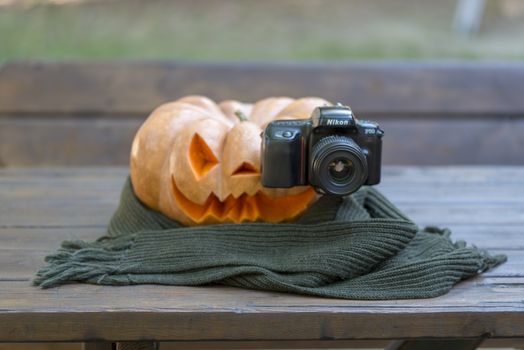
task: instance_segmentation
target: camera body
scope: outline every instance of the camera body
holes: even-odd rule
[[[334,106],[318,107],[314,110],[310,119],[300,120],[281,120],[270,122],[262,134],[262,155],[261,159],[262,175],[261,181],[263,186],[277,188],[287,188],[295,186],[312,185],[318,193],[333,195],[347,195],[354,192],[363,185],[374,185],[380,183],[381,165],[382,141],[383,132],[377,123],[356,119],[349,107],[338,104]]]

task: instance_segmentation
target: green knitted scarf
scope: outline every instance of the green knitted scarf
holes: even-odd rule
[[[437,297],[449,291],[458,281],[478,274],[505,261],[507,257],[500,255],[494,256],[461,242],[452,243],[449,230],[430,227],[421,230],[375,189],[364,187],[353,195],[343,198],[323,196],[293,223],[278,224],[260,223],[226,224],[195,227],[186,227],[142,205],[134,194],[128,178],[122,193],[119,207],[112,218],[106,235],[94,242],[65,241],[56,253],[46,258],[48,265],[39,271],[34,283],[45,288],[75,281],[106,285],[156,284],[196,286],[211,284],[222,284],[236,287],[332,297],[369,300]]]

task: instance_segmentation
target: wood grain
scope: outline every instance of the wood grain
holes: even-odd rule
[[[182,341],[164,342],[160,343],[160,350],[228,350],[237,349],[241,350],[250,349],[355,349],[384,349],[388,344],[388,340],[335,340],[313,341],[307,341],[198,341]],[[87,343],[83,347],[81,343],[0,343],[0,350],[112,350],[111,342],[96,342],[94,343]],[[519,349],[524,347],[524,340],[516,338],[496,338],[494,339],[486,339],[482,344],[482,348],[515,348]]]
[[[214,312],[234,312],[245,313],[286,311],[291,312],[300,312],[329,310],[349,313],[359,311],[386,313],[394,312],[419,313],[445,312],[522,311],[522,294],[524,290],[524,277],[479,276],[470,280],[461,282],[446,295],[438,298],[405,300],[364,301],[321,298],[269,292],[246,290],[222,286],[182,287],[143,285],[115,287],[80,284],[72,284],[44,290],[32,286],[29,280],[8,280],[0,282],[2,297],[0,304],[2,310],[13,312],[51,311],[60,313],[67,312],[101,312],[108,310],[126,312],[142,311],[159,312],[189,312],[200,311],[210,315]]]
[[[0,251],[13,250],[17,251],[22,247],[28,250],[32,250],[51,251],[57,248],[57,244],[63,240],[94,240],[104,234],[105,230],[105,226],[96,227],[58,227],[48,228],[44,227],[0,228]],[[452,237],[457,240],[465,240],[469,243],[473,242],[478,246],[485,249],[508,250],[520,250],[524,249],[524,233],[521,227],[517,225],[488,226],[484,225],[450,225],[449,227],[453,233]],[[50,235],[55,239],[49,239]]]
[[[420,340],[407,340],[395,341],[384,349],[387,350],[472,350],[476,349],[480,346],[483,341],[483,338],[475,338],[471,339],[456,339],[434,340],[428,340],[424,339]]]
[[[141,123],[156,106],[189,94],[205,94],[217,100],[234,98],[245,101],[253,101],[270,96],[289,95],[293,97],[319,95],[331,100],[351,104],[357,116],[379,121],[386,132],[383,156],[384,164],[422,165],[455,164],[524,164],[524,101],[521,97],[524,90],[524,64],[397,63],[235,64],[211,64],[182,62],[160,63],[56,63],[11,63],[0,66],[0,167],[26,166],[127,165],[132,138]]]
[[[507,164],[520,165],[524,164],[524,119],[515,119],[492,115],[492,118],[476,119],[467,119],[458,117],[448,122],[442,121],[443,113],[436,117],[424,117],[412,119],[379,117],[374,119],[379,122],[386,133],[383,148],[383,164],[426,165],[451,164]],[[93,118],[82,116],[71,118],[54,118],[22,117],[0,118],[0,164],[5,167],[26,166],[73,166],[84,165],[111,166],[128,164],[132,139],[147,114],[140,118],[113,118],[107,117]]]
[[[0,114],[16,113],[84,114],[95,115],[106,114],[126,116],[130,113],[143,116],[161,103],[190,94],[203,94],[218,100],[235,98],[244,101],[253,101],[270,96],[288,95],[294,97],[318,95],[333,101],[338,101],[351,104],[355,110],[365,115],[386,115],[440,114],[448,116],[458,114],[477,115],[496,114],[521,116],[524,109],[524,102],[521,96],[524,78],[524,64],[422,63],[300,63],[286,64],[254,63],[205,63],[171,62],[158,63],[120,62],[116,63],[8,63],[0,68]]]
[[[401,167],[385,168],[383,183],[378,187],[406,213],[421,225],[436,225],[447,226],[474,225],[478,226],[519,225],[524,224],[524,173],[520,167],[497,168],[478,167],[474,168],[434,168],[435,176],[426,175],[424,168],[409,168],[403,171]],[[125,169],[120,169],[118,175],[105,174],[102,182],[97,176],[86,176],[87,169],[77,169],[77,175],[65,176],[75,171],[69,170],[59,177],[52,173],[42,177],[23,177],[20,172],[6,172],[0,184],[0,227],[105,227],[118,204],[119,193],[126,175]]]
[[[438,224],[449,223],[455,239],[463,239],[496,253],[508,253],[508,262],[481,276],[460,283],[446,295],[438,298],[416,300],[358,301],[309,297],[215,286],[201,287],[175,287],[148,285],[117,287],[72,284],[49,290],[42,290],[31,285],[30,281],[36,270],[44,264],[43,257],[56,249],[63,239],[79,239],[92,240],[104,233],[108,220],[118,201],[119,191],[127,173],[127,168],[97,168],[3,169],[0,175],[0,341],[123,341],[144,340],[202,342],[222,340],[247,342],[258,341],[340,341],[400,338],[490,337],[495,338],[524,337],[524,192],[524,167],[386,167],[381,190],[400,207],[417,220]]]
[[[82,345],[77,343],[0,343],[0,350],[86,350],[82,349]],[[110,349],[103,349],[106,350],[112,350]]]
[[[522,336],[521,326],[524,322],[524,318],[521,312],[496,311],[489,309],[485,311],[456,311],[421,313],[410,313],[400,310],[389,312],[368,312],[363,309],[353,310],[335,309],[300,311],[282,309],[281,312],[227,312],[213,311],[212,313],[199,311],[191,312],[140,311],[64,312],[57,314],[52,312],[2,313],[0,327],[0,340],[23,341],[51,341],[64,338],[69,341],[94,341],[118,339],[122,341],[129,341],[143,339],[153,339],[161,341],[178,340],[193,340],[197,341],[222,339],[227,340],[291,340],[382,339],[424,337],[501,337]]]
[[[89,165],[104,166],[127,165],[129,161],[129,155],[133,138],[145,116],[141,119],[125,119],[102,118],[94,119],[82,117],[68,118],[38,118],[32,117],[0,118],[0,166],[8,167],[23,166],[58,166]]]

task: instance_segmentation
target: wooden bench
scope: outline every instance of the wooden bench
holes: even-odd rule
[[[179,63],[46,63],[0,65],[0,166],[66,165],[127,165],[132,137],[145,117],[159,104],[190,94],[203,94],[217,100],[234,98],[247,102],[270,96],[286,95],[294,97],[317,95],[331,100],[350,104],[357,116],[379,121],[386,132],[383,160],[385,164],[422,165],[455,164],[524,164],[524,97],[524,64],[404,64],[400,63],[306,64],[205,64]]]
[[[180,63],[76,64],[10,64],[0,67],[0,162],[5,168],[0,170],[0,342],[84,342],[86,349],[109,349],[114,341],[121,348],[152,347],[160,341],[162,348],[199,350],[208,349],[319,348],[384,347],[393,339],[390,349],[471,349],[479,346],[524,346],[524,112],[524,65],[399,64],[217,65]],[[108,287],[74,284],[44,291],[32,286],[30,281],[36,270],[44,264],[43,257],[55,250],[63,239],[93,240],[102,235],[118,200],[120,188],[126,176],[130,143],[134,133],[153,106],[192,92],[220,99],[235,97],[248,102],[269,95],[320,95],[332,100],[350,103],[357,114],[380,122],[386,131],[384,180],[378,188],[419,224],[451,227],[455,239],[463,239],[495,253],[508,253],[509,262],[479,277],[459,283],[449,294],[435,299],[367,302],[307,297],[221,287],[176,287],[156,286]],[[457,166],[404,166],[408,164],[425,165],[453,164]]]
[[[226,341],[234,347],[235,341],[248,348],[291,347],[297,342],[302,347],[352,347],[351,341],[359,340],[355,346],[365,346],[362,340],[374,340],[373,347],[386,339],[411,339],[430,338],[442,341],[451,338],[469,338],[466,348],[472,348],[485,339],[524,337],[524,167],[430,167],[386,167],[380,189],[420,225],[443,225],[451,228],[455,239],[464,239],[496,253],[504,252],[510,257],[507,263],[479,277],[460,283],[447,295],[435,299],[380,301],[356,301],[307,297],[221,287],[180,287],[158,286],[105,287],[77,284],[46,290],[35,288],[30,282],[36,270],[43,265],[44,256],[54,251],[64,239],[93,240],[103,234],[111,214],[116,207],[121,187],[127,173],[127,168],[88,168],[6,169],[0,171],[0,342],[68,341],[73,342],[152,340],[182,342],[178,349],[198,341],[200,348],[211,347],[209,342]]]

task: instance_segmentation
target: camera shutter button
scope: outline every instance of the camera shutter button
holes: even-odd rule
[[[282,134],[283,137],[287,138],[291,138],[293,135],[294,134],[290,131],[284,131]]]

